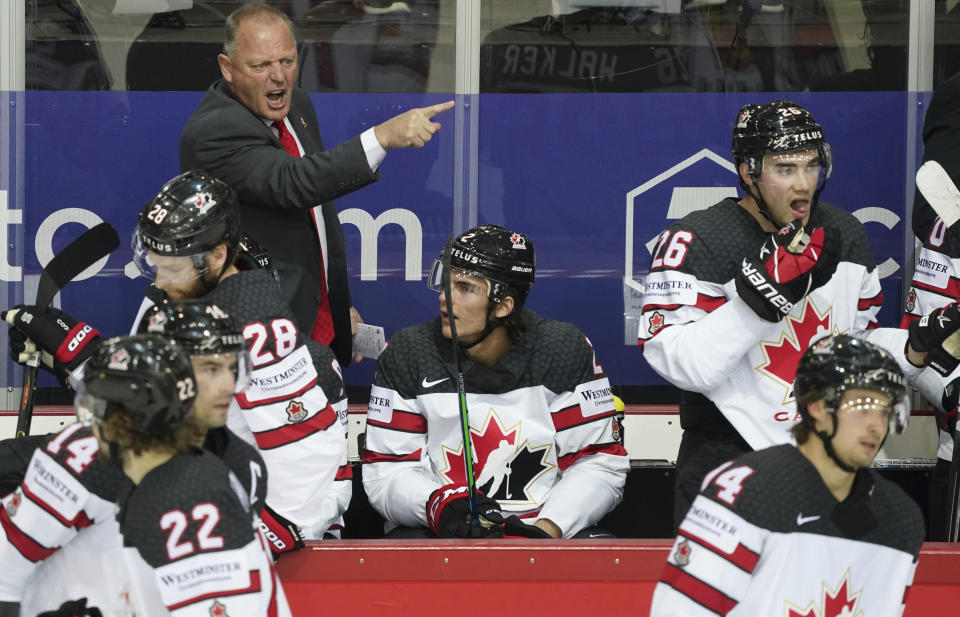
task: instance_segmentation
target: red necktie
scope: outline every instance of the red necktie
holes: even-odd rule
[[[335,336],[330,305],[321,249],[320,253],[321,265],[321,295],[316,318],[311,334],[312,339],[324,345],[329,345]],[[283,121],[275,121],[272,125],[278,132],[280,141],[287,153],[296,158],[301,156],[294,136],[288,131]],[[310,213],[319,237],[319,231],[315,215],[311,208]]]

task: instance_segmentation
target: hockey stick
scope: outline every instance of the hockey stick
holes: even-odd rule
[[[450,329],[456,375],[461,428],[463,439],[464,464],[467,483],[471,518],[471,522],[474,527],[479,527],[479,522],[476,485],[474,471],[472,445],[470,433],[468,412],[461,358],[461,352],[456,327],[452,301],[450,257],[452,247],[453,233],[448,238],[442,255],[443,275],[442,282]]]
[[[949,227],[953,226],[960,218],[960,192],[947,172],[940,163],[934,160],[927,160],[918,170],[916,176],[916,186],[935,212],[944,222]]]
[[[67,283],[119,246],[120,240],[116,231],[108,222],[101,222],[75,239],[51,260],[42,271],[37,290],[36,305],[45,308],[49,305],[58,291]],[[16,431],[16,437],[24,437],[29,434],[31,423],[40,357],[39,350],[34,349],[29,354],[26,364],[23,389],[18,416]],[[12,324],[16,314],[7,313],[7,320]]]

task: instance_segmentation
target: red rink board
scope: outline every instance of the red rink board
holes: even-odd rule
[[[510,616],[643,617],[648,614],[650,600],[672,540],[556,540],[552,541],[520,540],[477,541],[441,540],[416,542],[380,540],[310,542],[305,550],[282,558],[277,565],[294,615],[381,616]],[[960,613],[960,544],[927,543],[923,547],[913,588],[909,596],[905,617],[955,616]]]

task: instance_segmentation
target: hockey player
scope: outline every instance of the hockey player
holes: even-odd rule
[[[912,223],[915,236],[922,245],[917,254],[913,277],[907,297],[901,327],[906,328],[934,310],[946,307],[960,299],[960,225],[946,226],[918,190],[914,197]],[[958,139],[960,131],[956,111],[960,98],[960,74],[939,85],[930,102],[924,121],[923,134],[924,148],[923,161],[934,160],[940,163],[955,181],[960,181],[960,149]],[[957,422],[957,408],[956,395],[960,389],[957,383],[946,399],[934,397],[930,402],[934,406],[939,438],[936,466],[930,482],[928,517],[928,541],[942,541],[949,539],[947,526],[950,510],[948,480],[954,449],[954,438]],[[941,366],[944,372],[952,372],[956,365],[948,361]]]
[[[445,274],[438,260],[430,277],[431,288],[440,292],[443,276],[450,276],[452,307],[440,293],[440,314],[430,322],[402,329],[394,335],[380,357],[368,409],[362,479],[371,505],[385,517],[389,526],[408,528],[395,533],[418,535],[411,528],[442,537],[471,537],[503,534],[503,517],[507,515],[507,534],[535,537],[572,537],[585,533],[620,502],[629,464],[624,450],[613,434],[614,403],[608,381],[587,338],[571,324],[541,318],[523,306],[535,276],[534,247],[528,236],[493,225],[483,225],[458,236],[449,250],[450,272]],[[463,438],[459,422],[458,381],[451,342],[450,319],[455,321],[461,352],[481,525],[470,522]]]
[[[790,441],[789,429],[799,418],[794,407],[793,376],[801,354],[815,336],[844,332],[863,333],[889,351],[912,381],[920,375],[927,354],[907,344],[907,333],[897,328],[874,329],[883,298],[874,261],[863,226],[850,214],[818,199],[832,168],[832,156],[822,128],[808,111],[790,101],[780,100],[765,104],[743,106],[734,125],[732,149],[744,194],[740,200],[726,199],[706,210],[689,214],[661,234],[653,251],[638,337],[645,359],[659,374],[681,388],[680,417],[684,431],[678,455],[673,523],[681,521],[707,472],[742,453]],[[916,334],[935,347],[960,325],[932,323]]]
[[[242,335],[228,315],[216,306],[200,301],[164,303],[152,308],[141,322],[141,331],[167,334],[189,355],[197,382],[197,396],[189,418],[193,431],[195,445],[200,445],[220,458],[239,479],[249,497],[251,508],[257,515],[263,506],[266,487],[266,474],[262,459],[256,449],[238,438],[224,427],[228,407],[236,391],[244,391],[249,378],[249,364]],[[119,531],[113,517],[100,517],[95,525],[79,528],[75,538],[38,564],[35,573],[26,581],[22,594],[21,613],[32,615],[70,599],[89,597],[91,606],[110,612],[121,598],[104,590],[100,569],[109,569],[109,548],[117,542]],[[37,341],[45,356],[54,357],[58,349],[67,347],[70,331],[87,332],[85,346],[77,358],[87,359],[102,343],[95,330],[56,309],[41,310],[36,307],[19,306],[8,312],[15,326],[10,332]],[[36,448],[58,437],[50,435],[27,439],[11,439],[0,442],[0,453],[4,454],[5,495],[19,485]],[[116,501],[116,489],[123,484],[117,479],[116,467],[95,461],[84,472],[81,482],[96,494],[110,502]],[[88,428],[67,427],[73,441],[92,436]],[[77,567],[92,564],[99,558],[104,568]]]
[[[274,275],[263,269],[237,270],[239,224],[236,198],[230,186],[201,171],[182,173],[166,183],[141,211],[134,237],[134,257],[142,273],[154,282],[152,295],[177,300],[200,297],[223,308],[241,326],[250,350],[252,373],[248,390],[236,396],[228,417],[228,428],[260,450],[270,478],[262,518],[276,554],[302,547],[302,540],[338,535],[351,494],[351,472],[347,459],[347,402],[339,365],[330,350],[299,333],[289,308],[282,302]]]
[[[898,487],[869,468],[892,425],[900,433],[909,417],[905,380],[892,356],[877,346],[845,334],[817,340],[803,355],[796,372],[795,393],[800,420],[791,430],[799,445],[786,444],[748,453],[713,470],[704,480],[703,488],[686,515],[653,596],[650,617],[686,616],[861,615],[892,617],[902,616],[924,535],[922,516],[916,504]]]
[[[154,334],[109,339],[94,353],[84,368],[82,385],[77,384],[77,419],[91,423],[100,454],[121,468],[132,484],[121,495],[117,517],[124,542],[124,560],[134,582],[143,582],[139,590],[144,603],[134,614],[158,614],[165,607],[173,616],[244,615],[291,615],[278,577],[274,571],[265,540],[256,532],[255,515],[249,506],[249,496],[236,477],[213,453],[194,447],[195,431],[186,421],[197,391],[188,357],[166,338]]]

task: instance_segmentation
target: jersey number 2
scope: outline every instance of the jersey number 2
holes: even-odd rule
[[[687,231],[679,230],[671,234],[669,230],[662,233],[653,252],[653,259],[650,266],[650,270],[653,270],[664,267],[669,268],[677,268],[683,263],[687,250],[687,245],[693,238],[693,234]]]
[[[166,543],[168,558],[172,561],[193,553],[196,549],[193,542],[189,541],[181,542],[182,537],[188,526],[188,521],[186,513],[180,510],[172,510],[164,513],[159,520],[161,529],[169,532]],[[194,506],[191,512],[192,520],[202,522],[196,538],[199,550],[219,549],[224,546],[223,537],[212,534],[220,519],[219,509],[211,503],[202,503]]]

